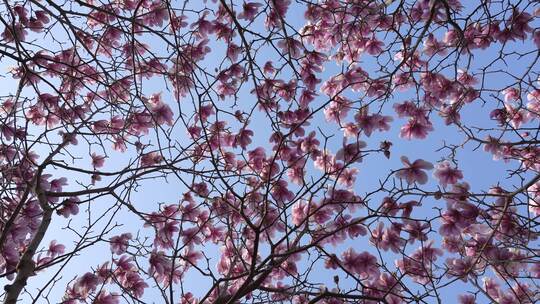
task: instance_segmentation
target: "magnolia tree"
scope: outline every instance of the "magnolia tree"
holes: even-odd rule
[[[0,94],[0,275],[4,303],[271,303],[537,303],[540,299],[540,62],[540,6],[534,1],[380,0],[251,0],[177,1],[143,0],[4,0],[0,13],[0,64],[4,70]]]

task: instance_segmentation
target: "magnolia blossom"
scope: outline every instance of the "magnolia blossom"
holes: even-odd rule
[[[412,184],[416,182],[420,184],[425,184],[428,178],[427,173],[422,170],[429,170],[433,169],[433,165],[430,163],[421,159],[417,159],[412,164],[406,156],[402,156],[401,161],[406,167],[395,174],[398,178],[406,180],[408,184]]]
[[[462,304],[476,304],[476,300],[474,295],[459,295],[459,303]]]
[[[129,245],[129,241],[132,237],[132,233],[125,233],[119,236],[115,236],[110,239],[110,242],[111,252],[115,254],[120,255],[124,253],[127,249]]]
[[[359,170],[355,168],[351,168],[353,169],[343,170],[339,175],[338,179],[338,183],[347,187],[353,187],[354,184],[356,180],[356,176],[359,171]]]
[[[379,275],[379,270],[377,264],[377,258],[369,253],[365,251],[359,254],[353,249],[349,248],[343,253],[341,258],[343,262],[343,266],[353,272],[358,274],[362,279],[374,278]]]
[[[75,282],[74,287],[74,288],[77,292],[79,294],[84,297],[86,297],[89,293],[94,291],[99,283],[99,278],[95,275],[93,273],[87,272]]]
[[[530,197],[528,201],[529,209],[529,211],[537,216],[540,216],[540,183],[538,182],[531,186],[527,189]]]
[[[518,89],[514,88],[507,88],[509,89],[505,89],[502,93],[504,94],[504,98],[505,102],[514,101],[518,100],[520,97],[520,93]]]
[[[61,244],[58,244],[56,240],[54,240],[50,242],[49,248],[47,252],[51,257],[55,257],[64,253],[65,249],[65,246]]]
[[[405,138],[410,140],[414,138],[419,139],[423,139],[427,137],[428,132],[433,131],[432,125],[430,121],[426,119],[411,118],[406,125],[402,126],[400,133],[400,137]]]
[[[152,152],[150,153],[144,154],[141,156],[141,160],[140,162],[142,167],[152,166],[160,163],[163,159],[163,157],[157,152]]]
[[[454,184],[458,182],[458,180],[463,178],[463,175],[460,169],[452,168],[450,162],[444,160],[444,162],[437,164],[435,167],[434,177],[438,178],[440,183],[444,188],[449,184]]]
[[[92,164],[94,168],[98,168],[103,167],[105,161],[105,157],[100,155],[98,155],[94,153],[93,152],[91,156],[92,160]]]
[[[73,197],[64,201],[61,206],[62,207],[57,210],[57,213],[67,218],[72,215],[77,215],[79,211],[79,208],[77,203],[81,200],[77,199],[79,198]]]
[[[292,209],[292,220],[294,224],[298,226],[302,223],[306,217],[308,212],[308,203],[307,203],[303,201],[298,201],[300,202],[295,203]]]

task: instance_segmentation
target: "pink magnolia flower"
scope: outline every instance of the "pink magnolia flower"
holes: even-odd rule
[[[126,141],[123,137],[119,136],[115,136],[114,138],[113,145],[113,149],[116,151],[124,153],[127,149]]]
[[[63,177],[62,177],[58,179],[53,179],[50,183],[50,191],[53,192],[61,192],[63,187],[64,186],[68,185],[67,180],[67,178]]]
[[[77,197],[73,197],[66,200],[62,203],[62,207],[57,210],[57,214],[61,215],[67,218],[72,215],[77,215],[79,211],[78,202],[80,201]]]
[[[172,264],[171,266],[171,261],[166,257],[163,251],[158,252],[154,250],[151,254],[149,260],[150,267],[148,271],[150,274],[155,275],[166,275],[166,273],[170,271]]]
[[[435,54],[445,55],[446,52],[444,48],[444,44],[436,39],[434,35],[433,34],[429,34],[423,44],[424,48],[423,51],[426,55],[431,56]]]
[[[326,121],[331,122],[339,123],[344,120],[344,119],[347,115],[350,108],[347,105],[348,102],[343,98],[338,98],[336,97],[329,105],[329,106],[324,109],[324,113]]]
[[[172,126],[173,122],[173,115],[174,115],[170,107],[166,104],[162,102],[161,102],[151,107],[151,112],[158,125],[166,124],[170,126]]]
[[[456,168],[452,168],[450,162],[446,161],[443,162],[436,165],[436,169],[434,173],[434,175],[438,180],[439,178],[439,183],[444,187],[445,187],[449,184],[453,184],[457,183],[458,180],[463,178],[463,174],[462,174],[461,170],[460,170]]]
[[[190,245],[194,245],[192,244],[198,245],[202,243],[202,238],[200,234],[200,229],[196,227],[191,227],[193,228],[189,228],[182,231],[181,234],[183,236],[182,241],[185,244]]]
[[[458,300],[459,298],[459,304],[476,304],[476,299],[474,295],[467,294],[469,295],[459,295]]]
[[[161,27],[163,25],[163,21],[164,21],[168,20],[169,16],[169,14],[167,8],[163,5],[158,2],[155,2],[150,8],[150,12],[145,14],[143,18],[143,22],[150,27],[155,26]]]
[[[92,162],[92,166],[95,168],[98,168],[103,167],[105,159],[105,156],[99,155],[98,155],[93,152],[91,155]]]
[[[309,135],[301,140],[299,145],[302,152],[307,153],[311,152],[315,152],[319,150],[320,141],[317,139],[316,135],[317,134],[313,131],[309,133]]]
[[[527,111],[524,109],[520,108],[516,108],[513,106],[507,103],[506,105],[505,103],[505,109],[506,113],[505,117],[511,124],[514,128],[520,128],[523,124],[527,123],[529,119],[529,115],[527,115]]]
[[[198,304],[199,302],[197,298],[190,292],[186,292],[182,297],[180,303],[181,304]]]
[[[461,259],[455,258],[450,258],[446,260],[446,264],[448,268],[447,277],[459,277],[462,281],[467,282],[467,276],[474,273],[475,267],[474,263],[476,259],[468,256]]]
[[[325,268],[330,269],[338,269],[340,264],[338,263],[340,262],[338,257],[334,254],[331,254],[329,258],[325,260]]]
[[[353,272],[359,275],[363,279],[368,279],[376,278],[379,274],[379,268],[377,262],[377,258],[369,253],[365,251],[359,254],[354,251],[351,247],[344,252],[342,254],[342,261],[344,267]]]
[[[271,75],[275,73],[275,68],[273,66],[273,62],[271,61],[267,61],[264,66],[263,69],[264,73],[268,75]]]
[[[400,229],[398,228],[394,225],[393,225],[389,228],[385,229],[380,243],[379,242],[379,247],[385,251],[386,251],[390,249],[392,252],[396,253],[400,252],[400,250],[406,243],[406,241],[400,237]]]
[[[236,135],[236,136],[234,140],[233,147],[236,147],[238,144],[244,151],[247,147],[252,141],[251,137],[254,135],[254,131],[244,128]]]
[[[99,279],[104,282],[107,283],[111,280],[111,276],[112,274],[111,269],[109,265],[109,262],[106,262],[98,266],[95,272]]]
[[[207,197],[210,192],[206,183],[202,182],[198,183],[193,183],[192,188],[195,193],[199,196],[202,197]]]
[[[207,226],[205,230],[205,241],[208,240],[212,241],[212,243],[217,244],[221,241],[223,241],[225,232],[225,227],[219,226]]]
[[[65,133],[62,131],[61,130],[58,134],[63,137],[63,142],[67,144],[76,145],[78,144],[78,142],[76,134],[66,133]]]
[[[359,135],[360,131],[359,127],[355,124],[351,122],[347,122],[349,123],[345,123],[342,129],[345,137],[348,138],[355,138]]]
[[[307,217],[308,209],[308,203],[302,200],[300,200],[295,203],[292,208],[292,219],[293,223],[297,226],[301,224],[305,219]]]
[[[289,38],[280,39],[277,44],[278,47],[280,47],[284,54],[289,54],[293,58],[299,58],[303,53],[304,48],[301,42],[293,38],[287,37]]]
[[[115,254],[120,255],[126,252],[129,245],[129,241],[132,237],[131,233],[124,233],[123,235],[117,236],[112,237],[109,241],[110,241],[111,252]]]
[[[148,285],[141,277],[138,273],[134,272],[128,272],[121,276],[120,284],[121,283],[123,287],[129,291],[131,293],[132,293],[135,298],[141,298],[144,293],[144,291],[148,286]]]
[[[306,160],[301,160],[296,163],[290,168],[287,171],[287,175],[290,181],[295,184],[299,185],[303,185],[305,183],[304,179],[306,170],[305,169]]]
[[[334,155],[332,155],[330,151],[326,150],[325,151],[321,153],[318,157],[315,158],[314,164],[315,168],[325,172],[332,172],[336,170],[336,160]]]
[[[215,114],[214,106],[211,104],[207,104],[209,105],[202,105],[199,110],[198,115],[199,119],[203,122],[206,122],[211,115]]]
[[[8,162],[10,162],[14,161],[17,154],[18,154],[16,149],[14,147],[8,146],[0,145],[0,161],[4,160]]]
[[[408,120],[406,125],[403,126],[400,131],[400,137],[405,138],[410,140],[414,138],[419,139],[423,139],[427,137],[428,132],[433,131],[433,126],[429,120],[423,118],[419,119],[415,117]]]
[[[192,29],[196,29],[197,31],[197,35],[202,38],[206,38],[208,34],[211,34],[215,32],[215,28],[212,22],[206,19],[207,15],[209,14],[208,11],[204,11],[204,12],[200,18],[190,26]]]
[[[365,51],[371,55],[375,56],[381,53],[383,49],[382,48],[384,45],[385,44],[381,41],[374,38],[373,38],[369,40],[368,40],[364,47]]]
[[[409,233],[409,243],[414,243],[416,239],[417,240],[424,241],[428,240],[427,233],[427,231],[430,227],[428,223],[421,223],[420,221],[412,220],[411,220],[407,222],[408,223],[404,226],[403,230]]]
[[[467,86],[472,85],[474,85],[478,83],[478,79],[472,75],[468,73],[468,71],[462,69],[458,69],[458,73],[457,80],[462,84]]]
[[[527,189],[528,192],[530,197],[528,203],[529,207],[529,211],[537,216],[540,216],[540,182],[537,182]]]
[[[344,169],[339,175],[338,179],[338,183],[344,186],[349,188],[353,187],[354,184],[356,180],[356,174],[357,176],[359,170],[356,168],[352,168],[348,169]]]
[[[460,234],[463,228],[467,227],[472,223],[464,216],[465,214],[453,208],[450,208],[442,213],[441,220],[442,224],[439,230],[439,232],[441,235],[450,237],[451,236]]]
[[[351,239],[356,238],[360,236],[363,236],[367,234],[367,229],[363,226],[359,224],[355,225],[353,225],[348,228],[347,231],[348,234]]]
[[[81,295],[85,297],[90,293],[96,290],[97,286],[99,283],[99,279],[95,274],[88,272],[78,279],[74,285],[74,289]]]
[[[16,40],[21,41],[25,41],[27,33],[27,32],[24,25],[20,23],[15,23],[13,27],[7,28],[7,26],[1,36],[7,43],[12,42]],[[15,34],[12,33],[15,32]]]
[[[158,248],[163,248],[165,249],[172,248],[174,245],[173,235],[179,230],[177,221],[167,221],[166,223],[159,228],[156,234],[156,236],[154,240],[154,245]]]
[[[191,265],[197,265],[198,260],[202,259],[203,258],[203,254],[199,251],[196,250],[191,247],[186,247],[182,256],[184,261],[190,264]]]
[[[367,115],[367,109],[362,109],[359,113],[355,115],[355,119],[359,125],[360,129],[369,137],[371,136],[372,132],[376,129],[380,131],[386,131],[390,129],[389,123],[393,121],[393,118],[390,116],[383,116],[379,114]]]
[[[244,2],[243,6],[243,10],[238,16],[239,19],[244,19],[250,21],[251,21],[255,18],[258,13],[259,9],[262,5],[262,4],[254,2]]]
[[[358,141],[353,143],[347,144],[344,140],[343,146],[336,154],[336,159],[344,161],[345,163],[354,162],[361,162],[362,160],[361,153],[361,149],[366,147],[367,145],[366,143],[362,141]]]
[[[439,115],[444,118],[445,124],[446,125],[456,124],[460,122],[461,118],[461,116],[459,112],[459,108],[457,104],[449,105],[443,104],[445,105],[442,105],[440,110]]]
[[[393,105],[393,107],[399,118],[406,117],[417,117],[417,116],[421,117],[425,117],[426,111],[423,107],[419,107],[414,103],[411,101],[406,101],[402,103],[397,103]]]
[[[159,152],[151,152],[142,155],[140,161],[141,167],[147,167],[156,165],[162,162],[163,158],[160,154]]]
[[[131,114],[128,120],[129,124],[129,131],[135,135],[148,134],[150,129],[153,125],[152,115],[147,111],[140,112],[135,112]],[[121,127],[120,123],[117,124]]]
[[[271,191],[272,195],[278,202],[283,203],[292,200],[294,197],[294,193],[289,190],[287,182],[284,180],[280,179],[275,183],[274,184]]]
[[[422,170],[429,170],[433,169],[433,165],[430,163],[421,159],[417,159],[412,164],[406,156],[402,156],[401,161],[406,167],[397,172],[396,176],[401,179],[405,179],[409,185],[414,184],[416,181],[420,184],[425,184],[428,178],[427,174]]]
[[[529,101],[527,104],[527,109],[531,111],[530,115],[534,117],[534,118],[538,118],[539,115],[540,117],[540,89],[537,89],[527,94],[527,100]]]
[[[52,240],[54,241],[51,241],[47,252],[48,255],[54,258],[55,257],[64,253],[65,249],[65,246],[61,244],[58,244],[56,240]]]
[[[505,103],[506,102],[519,100],[520,96],[520,92],[518,89],[514,88],[508,88],[504,90],[503,91]]]
[[[130,272],[131,271],[137,268],[133,262],[132,264],[133,259],[127,255],[121,255],[119,259],[115,259],[114,262],[117,266],[116,272],[121,274],[122,273]]]
[[[96,297],[93,302],[93,304],[118,304],[120,299],[119,295],[115,293],[109,293],[105,291],[101,291]]]
[[[332,218],[333,212],[330,208],[326,207],[321,208],[321,207],[316,204],[313,204],[311,208],[309,209],[311,214],[313,211],[311,210],[318,210],[313,215],[312,217],[314,221],[318,224],[323,224],[327,222]],[[338,237],[333,239],[334,241],[338,238],[342,239],[343,237],[344,236],[337,234],[335,234],[331,237]]]

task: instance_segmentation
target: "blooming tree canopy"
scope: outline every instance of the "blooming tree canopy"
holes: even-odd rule
[[[534,1],[385,0],[215,0],[211,1],[113,0],[7,0],[0,7],[0,64],[3,68],[0,92],[0,277],[3,303],[183,303],[389,303],[538,303],[540,295],[540,5]]]

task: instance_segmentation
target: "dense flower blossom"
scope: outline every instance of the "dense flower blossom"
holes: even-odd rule
[[[538,182],[531,186],[527,189],[530,194],[530,197],[528,202],[529,210],[531,213],[537,215],[535,216],[540,216],[540,182],[539,184]]]
[[[7,303],[30,302],[119,304],[125,302],[201,303],[289,302],[297,304],[392,303],[434,301],[456,303],[540,303],[538,243],[540,206],[540,79],[537,72],[540,41],[540,8],[526,1],[350,1],[245,0],[241,1],[50,1],[45,5],[35,1],[7,1],[0,11],[0,61],[5,67],[0,105],[0,275],[6,282],[2,300]],[[459,290],[449,296],[440,290]]]
[[[349,248],[342,254],[341,258],[343,262],[343,266],[351,271],[360,275],[360,277],[365,279],[370,278],[374,278],[379,275],[379,271],[377,265],[377,258],[369,253],[368,252],[356,253],[353,248]]]
[[[460,169],[452,168],[450,162],[445,161],[440,163],[435,166],[435,170],[434,175],[438,180],[439,178],[439,183],[444,187],[450,184],[454,184],[458,182],[458,180],[463,178],[463,175]]]
[[[86,297],[90,292],[94,291],[99,283],[99,278],[95,275],[89,272],[87,272],[82,276],[78,279],[74,285],[74,289],[75,289],[77,293],[84,297]]]

